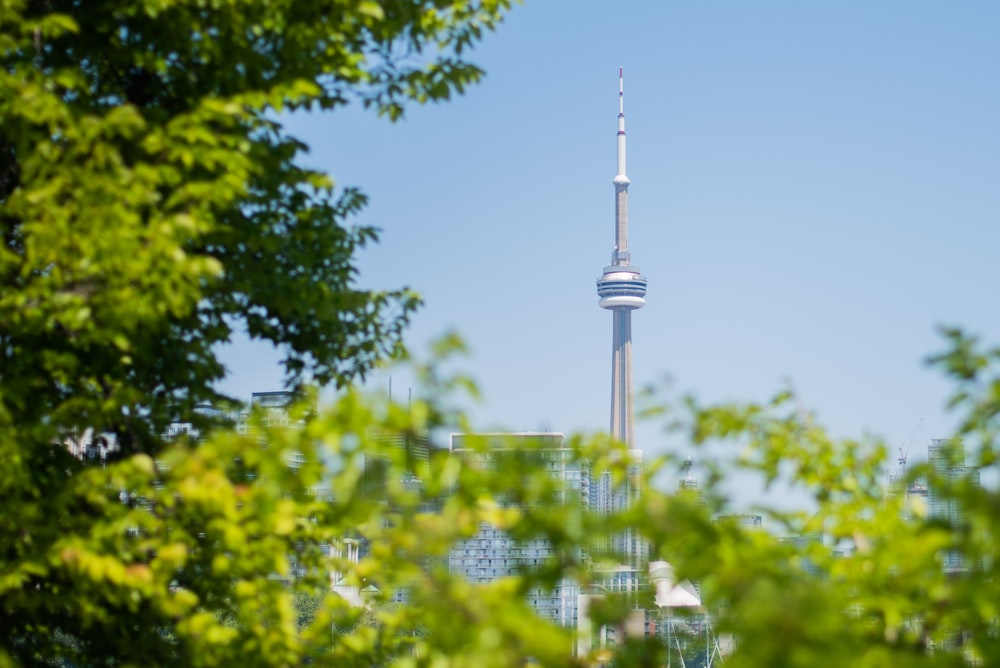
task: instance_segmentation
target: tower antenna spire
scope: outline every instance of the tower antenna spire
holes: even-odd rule
[[[613,183],[617,186],[621,185],[627,187],[629,181],[626,175],[626,140],[624,106],[623,73],[623,68],[619,67],[619,101],[617,143],[617,172]]]
[[[623,67],[619,67],[619,118],[622,119],[624,118],[623,96]],[[624,132],[624,128],[620,127],[620,132]]]

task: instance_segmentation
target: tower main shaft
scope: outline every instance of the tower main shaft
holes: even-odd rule
[[[634,449],[634,422],[631,341],[631,312],[645,306],[646,280],[639,272],[639,268],[632,265],[628,244],[628,187],[630,182],[626,174],[626,141],[623,96],[623,75],[620,69],[617,147],[617,173],[612,182],[615,190],[615,234],[611,262],[596,281],[600,307],[613,312],[612,360],[612,380],[610,432],[613,438]]]

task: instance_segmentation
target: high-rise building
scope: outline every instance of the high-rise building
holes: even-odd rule
[[[928,519],[945,523],[953,531],[961,531],[968,520],[956,493],[960,485],[965,484],[980,485],[980,474],[979,470],[966,464],[964,444],[959,439],[932,439],[928,449],[928,465],[931,470],[927,485]],[[942,556],[944,571],[954,573],[968,570],[971,564],[958,549],[945,550]]]
[[[678,484],[678,492],[696,500],[698,506],[703,507],[707,505],[704,495],[701,490],[699,481],[693,476],[693,460],[689,457],[682,463],[681,470],[683,477]]]
[[[763,530],[763,516],[759,514],[749,513],[737,513],[739,514],[720,515],[715,518],[715,522],[732,522],[744,529],[759,530]]]
[[[967,520],[959,495],[962,485],[980,486],[981,482],[979,469],[966,464],[965,448],[961,439],[932,439],[928,447],[927,467],[922,474],[918,468],[916,473],[907,470],[908,453],[900,449],[897,469],[889,474],[887,494],[892,495],[904,494],[907,501],[904,511],[906,517],[912,520],[920,516],[918,509],[925,506],[927,519],[935,523],[944,525],[954,532],[964,531]],[[945,571],[951,573],[966,571],[971,566],[959,549],[948,549],[941,552],[942,565]]]
[[[290,409],[299,397],[294,392],[286,390],[278,391],[252,392],[249,409],[238,412],[236,416],[236,432],[246,434],[251,431],[250,418],[252,409],[260,411],[262,426],[290,426]]]
[[[893,496],[901,494],[908,498],[915,497],[924,499],[928,497],[927,481],[925,477],[912,478],[907,471],[908,451],[899,448],[898,468],[889,472],[887,494]]]
[[[590,469],[566,446],[564,434],[547,432],[453,434],[451,438],[451,455],[468,461],[492,465],[505,456],[532,456],[536,458],[532,466],[542,465],[549,474],[559,482],[553,502],[578,504],[581,512],[587,507],[590,496]],[[543,538],[516,540],[508,533],[494,525],[482,524],[475,536],[458,542],[451,549],[449,556],[449,570],[472,583],[485,583],[543,566],[552,560],[560,558],[550,541]],[[528,602],[539,616],[569,628],[576,627],[579,586],[569,578],[563,578],[553,589],[536,587],[528,593]],[[497,498],[500,504],[514,503],[509,499]]]
[[[393,432],[381,430],[372,432],[370,436],[379,447],[379,453],[369,453],[365,458],[361,486],[363,494],[370,497],[377,497],[388,483],[387,477],[391,471],[401,479],[397,480],[409,489],[418,490],[429,472],[431,458],[438,452],[445,449],[434,445],[427,434],[397,431]],[[405,462],[404,470],[398,470],[399,461]],[[397,459],[394,467],[391,460],[394,454]]]

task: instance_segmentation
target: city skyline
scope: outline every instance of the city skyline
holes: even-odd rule
[[[631,168],[643,185],[628,204],[639,225],[632,240],[657,288],[643,315],[634,361],[637,388],[672,376],[675,392],[691,391],[704,400],[765,400],[789,380],[802,401],[839,435],[883,434],[894,448],[949,435],[950,420],[942,409],[949,385],[921,361],[942,346],[935,324],[961,324],[990,341],[1000,341],[1000,318],[991,305],[1000,193],[1000,92],[992,77],[1000,63],[1000,48],[992,34],[1000,9],[982,1],[965,4],[962,12],[925,3],[890,2],[876,6],[803,7],[792,3],[638,6],[615,17],[627,42],[606,39],[607,9],[557,1],[519,6],[477,52],[486,80],[448,104],[409,110],[406,121],[393,125],[356,108],[284,119],[313,149],[308,163],[324,168],[342,185],[359,185],[372,199],[356,223],[383,227],[382,242],[361,256],[361,284],[384,288],[411,285],[428,300],[407,338],[417,355],[435,335],[455,328],[474,352],[460,367],[480,381],[486,400],[472,411],[477,429],[603,431],[607,429],[606,320],[593,303],[594,264],[607,250],[608,79],[624,64],[630,83]],[[268,352],[240,345],[225,353],[233,377],[222,388],[242,397],[249,390],[278,389],[281,375]],[[672,447],[655,423],[639,422],[637,441],[653,453]],[[397,389],[414,383],[396,375]]]

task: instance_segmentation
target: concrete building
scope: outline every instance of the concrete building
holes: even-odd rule
[[[187,416],[179,418],[168,425],[163,434],[164,440],[169,441],[179,438],[186,437],[194,441],[200,440],[202,423],[206,421],[217,422],[222,422],[230,417],[226,412],[209,404],[200,404],[194,407],[194,416]]]
[[[93,429],[87,428],[81,432],[65,437],[63,443],[70,454],[90,464],[98,463],[102,465],[106,464],[109,457],[119,450],[116,436],[111,432],[95,433]]]
[[[298,397],[294,392],[283,390],[281,391],[253,392],[248,410],[240,411],[235,415],[236,431],[242,434],[247,434],[252,428],[250,420],[253,409],[259,410],[262,414],[262,426],[290,426],[289,410]]]
[[[489,466],[502,457],[529,454],[537,456],[532,465],[542,464],[552,477],[558,481],[555,502],[577,504],[581,512],[589,505],[591,483],[589,467],[575,458],[566,444],[564,434],[547,432],[452,434],[450,448],[452,456]],[[516,540],[496,526],[483,523],[474,537],[459,542],[452,547],[449,556],[449,570],[472,583],[486,583],[541,566],[559,556],[545,539]],[[552,589],[536,588],[530,591],[528,601],[538,615],[565,627],[575,627],[577,623],[577,605],[579,585],[565,578]],[[499,498],[500,504],[510,504],[510,500]]]
[[[737,513],[739,514],[720,515],[714,519],[718,522],[732,522],[744,529],[763,530],[763,516],[759,514],[749,513]]]
[[[962,484],[971,484],[977,486],[981,485],[979,469],[967,465],[964,445],[960,439],[933,439],[928,448],[928,464],[931,472],[926,485],[928,518],[934,521],[943,522],[954,531],[961,531],[967,520],[956,493]],[[944,571],[954,573],[967,571],[971,565],[959,550],[946,550],[942,555]]]
[[[967,521],[956,493],[962,484],[981,485],[980,473],[977,468],[967,465],[964,444],[959,439],[932,439],[928,447],[926,475],[920,475],[907,469],[908,453],[900,450],[897,469],[889,474],[887,494],[892,495],[905,494],[908,502],[905,511],[907,518],[914,519],[920,515],[914,508],[925,504],[927,520],[944,524],[953,530],[961,530]],[[958,550],[946,550],[941,554],[945,572],[956,573],[967,571],[970,565]]]
[[[391,467],[389,459],[396,456],[405,463],[405,470],[399,473],[403,485],[415,490],[420,488],[424,479],[429,473],[431,457],[445,449],[433,444],[427,435],[407,432],[377,432],[369,435],[379,446],[384,456],[366,456],[364,463],[364,470],[362,478],[362,493],[371,496],[377,496],[384,490]]]

